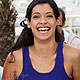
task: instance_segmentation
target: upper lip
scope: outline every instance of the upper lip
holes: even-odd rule
[[[51,28],[48,26],[38,26],[37,29],[40,28]]]

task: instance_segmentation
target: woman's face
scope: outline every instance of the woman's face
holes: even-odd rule
[[[29,22],[28,20],[28,23],[32,30],[34,37],[34,39],[45,40],[55,38],[55,29],[57,24],[57,20],[56,20],[52,9],[49,4],[39,4],[35,6],[32,10],[31,21]]]

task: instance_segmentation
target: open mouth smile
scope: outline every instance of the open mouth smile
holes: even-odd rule
[[[49,31],[50,29],[50,27],[38,27],[37,30],[40,31]]]

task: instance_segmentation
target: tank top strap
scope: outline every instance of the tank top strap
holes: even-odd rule
[[[29,56],[29,51],[27,46],[22,48],[23,50],[23,71],[21,71],[25,73],[26,71],[24,70],[28,67],[27,64],[28,66]]]
[[[56,59],[56,66],[59,67],[63,67],[63,42],[58,42],[57,54]]]

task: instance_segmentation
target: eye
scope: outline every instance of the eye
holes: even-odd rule
[[[39,18],[39,16],[33,16],[33,18]]]
[[[50,18],[54,17],[52,15],[47,15],[46,17]]]

